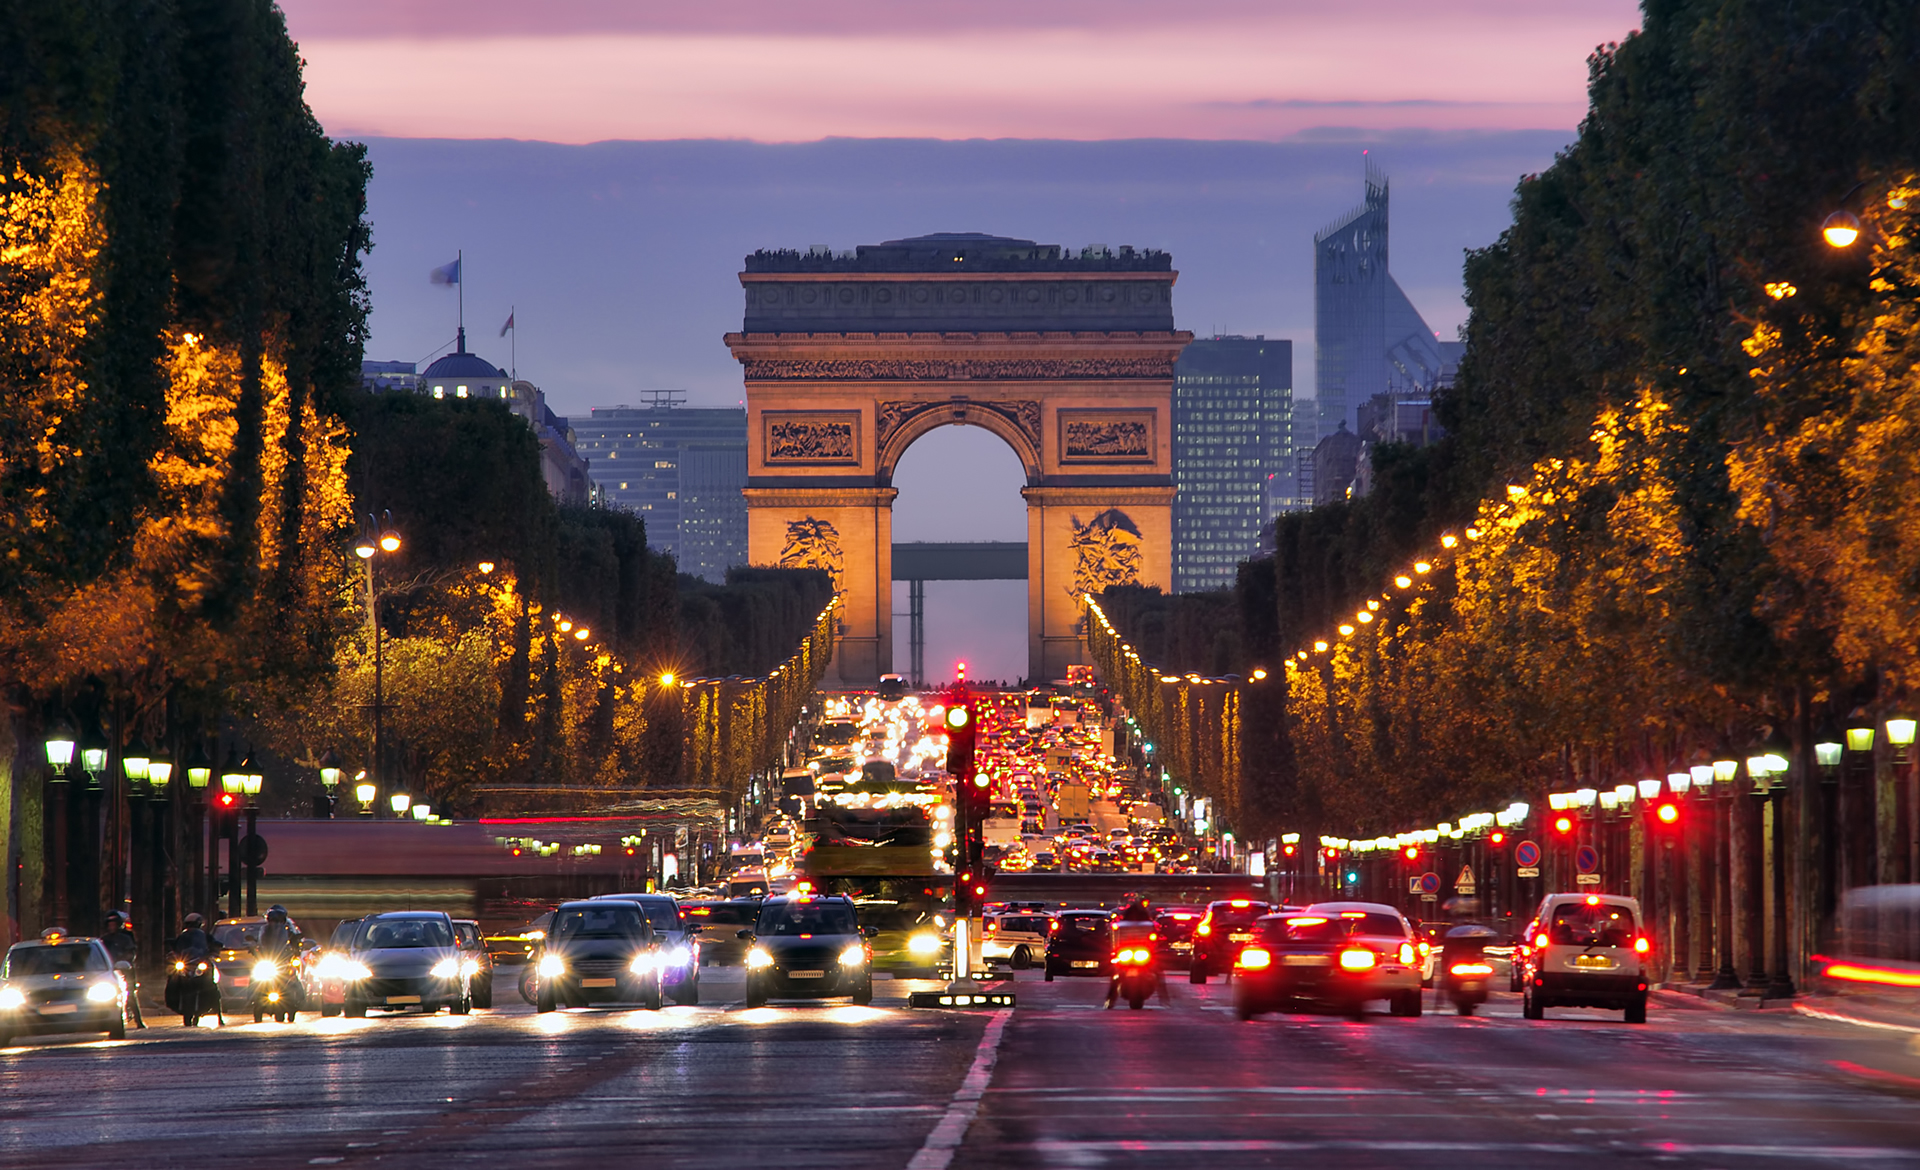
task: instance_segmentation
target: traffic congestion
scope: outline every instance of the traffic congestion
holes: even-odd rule
[[[1463,1053],[1496,1067],[1527,1050],[1544,1094],[1590,1086],[1568,1117],[1594,1109],[1595,1075],[1576,1066],[1608,1049],[1602,1035],[1643,1035],[1663,1051],[1750,1064],[1758,1077],[1875,1068],[1894,1078],[1920,1074],[1913,1052],[1822,1032],[1810,1017],[1722,1013],[1657,987],[1647,964],[1651,935],[1633,898],[1594,891],[1551,891],[1513,923],[1452,907],[1440,916],[1347,897],[1304,897],[1275,874],[1255,875],[1147,768],[1093,688],[1064,686],[1045,691],[828,695],[796,743],[764,821],[728,843],[726,862],[704,884],[585,892],[511,921],[425,909],[383,909],[330,921],[299,920],[277,903],[260,915],[186,920],[154,945],[115,917],[95,936],[57,930],[11,947],[0,975],[0,1083],[32,1100],[69,1061],[151,1051],[202,1068],[211,1042],[254,1062],[270,1049],[353,1043],[366,1061],[408,1070],[384,1092],[409,1100],[438,1085],[454,1103],[481,1067],[509,1068],[478,1090],[500,1099],[549,1092],[569,1058],[627,1068],[652,1046],[737,1030],[760,1063],[784,1069],[781,1093],[831,1082],[854,1109],[898,1108],[927,1121],[899,1140],[853,1124],[827,1144],[878,1142],[845,1165],[1268,1165],[1298,1150],[1349,1151],[1353,1164],[1440,1164],[1471,1146],[1492,1164],[1528,1166],[1543,1147],[1590,1150],[1567,1134],[1500,1139],[1465,1124],[1481,1106],[1504,1109],[1502,1091],[1434,1111],[1432,1100],[1392,1097],[1394,1108],[1425,1112],[1426,1137],[1400,1147],[1370,1123],[1341,1133],[1286,1103],[1310,1092],[1319,1071],[1353,1080],[1414,1067],[1460,1080]],[[306,1135],[317,1165],[389,1142],[400,1161],[428,1161],[441,1145],[401,1142],[407,1127],[348,1131],[333,1120]],[[605,1100],[677,1100],[694,1114],[727,1096],[696,1056],[664,1086],[651,1075]],[[1143,1122],[1161,1100],[1202,1108],[1209,1137],[1180,1146]],[[1666,1089],[1669,1113],[1620,1132],[1680,1132],[1701,1149],[1717,1122],[1688,1119]],[[741,1164],[749,1146],[721,1146],[669,1145],[663,1164]],[[1134,1116],[1121,1126],[1049,1095],[1070,1085]],[[1608,1057],[1609,1092],[1641,1092],[1647,1071]],[[1881,1119],[1874,1149],[1898,1163],[1908,1134]],[[1880,1118],[1879,1099],[1849,1072],[1849,1110]],[[429,1074],[418,1062],[466,1044],[483,1048]],[[1768,1156],[1820,1161],[1803,1134]],[[1809,1111],[1797,1120],[1830,1146],[1842,1136]],[[975,1117],[957,1140],[936,1140],[947,1117]],[[0,1162],[17,1161],[24,1147],[0,1139]],[[734,1062],[726,1076],[775,1088]],[[158,945],[163,962],[141,965],[141,946]],[[524,1121],[529,1104],[488,1106]],[[962,1073],[987,1068],[971,1097]],[[1715,1109],[1765,1109],[1714,1098]],[[380,1102],[348,1093],[369,1116]]]

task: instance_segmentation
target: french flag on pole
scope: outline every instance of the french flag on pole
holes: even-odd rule
[[[461,260],[457,260],[431,270],[430,275],[430,282],[436,285],[453,285],[461,283]]]

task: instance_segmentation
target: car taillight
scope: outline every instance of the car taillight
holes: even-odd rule
[[[1650,950],[1650,941],[1644,937],[1637,937],[1634,943],[1634,950],[1640,954],[1647,954]]]
[[[1236,961],[1236,965],[1246,970],[1262,970],[1271,966],[1271,954],[1264,949],[1255,947],[1244,948]]]
[[[1376,966],[1378,960],[1373,952],[1361,949],[1353,949],[1340,952],[1339,963],[1343,969],[1351,971],[1369,970]]]
[[[1399,960],[1402,965],[1412,965],[1416,959],[1415,947],[1410,943],[1402,943],[1399,949]]]
[[[1196,933],[1203,936],[1211,935],[1211,925],[1204,921],[1196,927]]]
[[[1431,946],[1427,941],[1423,940],[1417,943],[1418,950],[1423,957],[1431,952]]]
[[[1535,937],[1534,944],[1537,948],[1543,949],[1549,945],[1549,941],[1548,937],[1544,932]]]
[[[1486,976],[1494,973],[1491,964],[1470,962],[1468,963],[1456,963],[1449,968],[1449,973],[1455,977],[1476,976]]]

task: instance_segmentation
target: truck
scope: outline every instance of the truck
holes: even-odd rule
[[[1055,794],[1055,801],[1061,823],[1065,824],[1085,821],[1089,813],[1089,790],[1083,785],[1069,782],[1061,784]]]

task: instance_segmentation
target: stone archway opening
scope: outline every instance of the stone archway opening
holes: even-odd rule
[[[902,453],[893,470],[893,561],[894,671],[921,687],[950,680],[955,661],[967,661],[969,677],[1012,681],[1028,675],[1027,504],[1020,492],[1029,482],[1021,460],[1004,439],[978,426],[946,425],[925,431]]]

